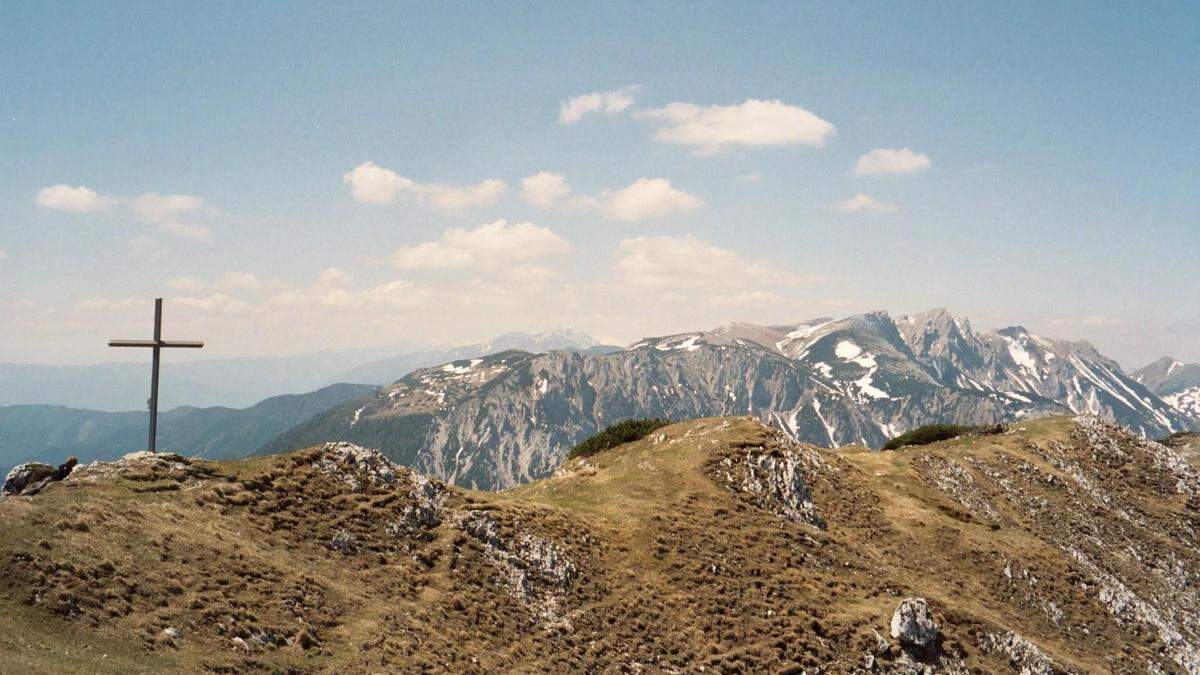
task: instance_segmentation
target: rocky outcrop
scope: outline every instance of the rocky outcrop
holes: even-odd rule
[[[487,511],[471,510],[462,514],[459,524],[460,529],[484,546],[490,561],[500,573],[510,596],[527,606],[545,625],[570,627],[570,622],[563,612],[564,595],[579,574],[579,569],[562,548],[553,542],[524,530],[506,531],[497,518]]]
[[[890,633],[893,638],[899,640],[901,644],[911,648],[924,649],[931,647],[937,641],[939,634],[938,626],[933,617],[927,602],[924,598],[916,597],[903,600],[893,614],[890,624]]]
[[[379,486],[393,484],[397,479],[396,465],[378,450],[365,448],[347,442],[333,442],[322,445],[311,462],[320,471],[341,481],[352,491],[359,492],[367,485]]]
[[[15,495],[23,493],[53,476],[56,468],[46,464],[34,462],[20,465],[11,470],[5,479],[2,490],[4,495]]]
[[[756,505],[786,519],[824,529],[825,525],[819,516],[806,477],[806,471],[821,460],[809,454],[800,446],[779,435],[775,435],[760,446],[752,446],[722,458],[715,469],[727,487],[750,498]]]
[[[1038,646],[1020,635],[1009,631],[985,634],[980,641],[981,649],[986,653],[995,653],[1001,655],[1012,669],[1022,675],[1059,675],[1065,672],[1057,667],[1054,661]]]
[[[50,483],[63,480],[71,474],[78,462],[77,458],[72,456],[56,468],[49,465],[37,462],[26,463],[13,468],[8,474],[0,491],[1,495],[32,495],[38,493]]]

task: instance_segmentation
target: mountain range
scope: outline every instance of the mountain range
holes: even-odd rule
[[[1134,372],[1133,377],[1179,411],[1195,418],[1200,418],[1200,363],[1185,364],[1169,357],[1164,357]]]
[[[508,350],[519,350],[536,353],[558,350],[579,351],[587,353],[601,353],[620,351],[620,347],[600,344],[594,337],[582,331],[567,327],[561,327],[538,333],[513,332],[505,334],[488,341],[449,348],[401,354],[368,362],[338,374],[335,379],[340,382],[351,382],[381,385],[392,383],[416,369],[433,366],[456,360],[473,358]]]
[[[201,408],[186,406],[164,411],[159,415],[158,446],[164,450],[213,459],[232,459],[244,457],[282,432],[331,407],[371,392],[376,388],[368,385],[337,384],[304,394],[291,394],[272,397],[246,408],[209,407]],[[67,456],[74,455],[82,462],[116,459],[125,453],[146,448],[148,416],[145,411],[115,413],[44,405],[0,406],[0,475],[4,475],[14,465],[35,460],[57,466]]]
[[[1091,413],[1119,424],[1142,436],[1157,437],[1197,426],[1198,420],[1173,408],[1089,344],[1040,337],[1019,326],[976,333],[967,320],[939,309],[897,318],[881,312],[781,326],[731,324],[714,330],[645,339],[617,352],[600,353],[557,351],[537,354],[512,350],[417,370],[390,385],[319,414],[262,446],[260,453],[282,452],[338,439],[380,449],[393,460],[458,485],[487,489],[509,488],[548,475],[574,444],[615,421],[636,417],[692,418],[721,415],[751,415],[799,440],[827,447],[855,444],[877,447],[900,433],[928,423],[987,424],[1065,413]]]

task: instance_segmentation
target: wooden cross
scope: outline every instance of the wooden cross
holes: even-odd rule
[[[167,341],[161,339],[162,298],[155,298],[154,336],[153,340],[109,340],[109,347],[130,347],[151,348],[153,352],[152,363],[151,392],[148,400],[149,416],[149,452],[156,452],[156,437],[160,352],[161,348],[203,348],[203,341]]]

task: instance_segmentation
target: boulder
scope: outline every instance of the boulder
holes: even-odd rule
[[[52,478],[56,473],[56,468],[47,464],[36,462],[18,465],[10,471],[5,480],[1,490],[3,495],[13,495],[20,494],[28,490],[37,488],[45,481]]]
[[[934,644],[938,638],[939,630],[925,599],[917,597],[904,599],[895,611],[891,620],[891,636],[899,641],[907,647],[926,648]]]

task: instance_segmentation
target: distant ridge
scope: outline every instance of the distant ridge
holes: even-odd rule
[[[336,384],[305,394],[290,394],[268,398],[251,407],[240,409],[221,407],[179,407],[161,413],[159,417],[159,447],[164,450],[213,459],[234,459],[244,457],[281,432],[347,400],[356,398],[375,390],[370,385]],[[147,413],[142,411],[109,412],[40,405],[0,406],[0,478],[19,462],[38,461],[56,465],[69,455],[75,455],[83,462],[114,459],[128,452],[146,448]]]
[[[459,359],[412,373],[369,395],[334,408],[267,442],[259,452],[282,452],[337,439],[382,449],[393,460],[460,485],[491,489],[511,487],[549,474],[572,445],[615,421],[637,417],[691,418],[720,415],[752,415],[800,440],[828,447],[855,444],[878,447],[892,436],[928,423],[987,424],[1056,414],[1091,413],[1118,423],[1142,436],[1158,437],[1200,424],[1167,404],[1089,344],[1040,337],[1019,326],[977,334],[966,319],[938,309],[896,319],[881,311],[838,319],[819,318],[787,326],[727,325],[713,330],[648,338],[618,352],[599,354],[559,351],[537,354],[517,350]]]

